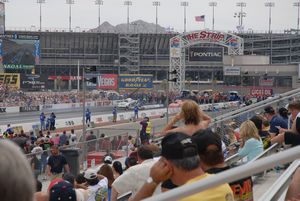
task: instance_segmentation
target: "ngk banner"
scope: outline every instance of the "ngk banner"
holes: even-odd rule
[[[100,89],[117,89],[118,87],[118,75],[114,74],[103,74],[98,76],[97,84],[97,88]]]
[[[193,47],[189,49],[189,61],[199,61],[216,62],[222,62],[223,60],[223,48],[215,47]]]

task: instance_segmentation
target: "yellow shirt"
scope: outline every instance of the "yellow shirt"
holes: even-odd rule
[[[214,188],[211,188],[207,190],[203,191],[193,195],[180,200],[181,201],[233,201],[234,199],[232,191],[229,185],[227,183],[222,185],[221,185]],[[212,175],[206,174],[204,174],[188,181],[186,184],[190,184],[198,181]]]

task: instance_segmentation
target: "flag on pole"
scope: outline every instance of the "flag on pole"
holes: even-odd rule
[[[195,16],[195,21],[198,22],[205,22],[205,15],[200,15],[202,16]]]

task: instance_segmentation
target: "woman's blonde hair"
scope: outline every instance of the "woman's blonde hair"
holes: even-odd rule
[[[201,117],[200,109],[198,104],[194,101],[190,100],[185,100],[182,105],[181,114],[183,118],[186,125],[189,124],[198,125],[200,123]]]
[[[258,130],[255,125],[251,120],[246,120],[248,121],[243,122],[240,127],[240,134],[242,139],[247,140],[251,138],[256,138],[254,139],[260,140],[260,136],[258,134]]]

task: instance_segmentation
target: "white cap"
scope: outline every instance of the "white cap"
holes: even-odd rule
[[[97,174],[95,170],[89,169],[88,170],[84,172],[84,178],[89,180],[93,180],[93,179],[97,178]]]
[[[110,156],[106,156],[104,159],[104,163],[112,164],[112,157]]]

